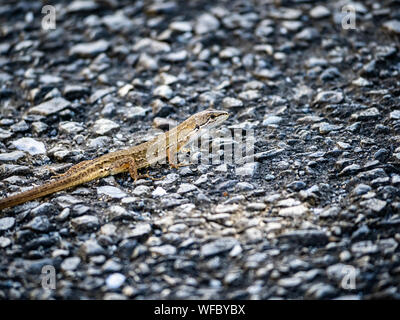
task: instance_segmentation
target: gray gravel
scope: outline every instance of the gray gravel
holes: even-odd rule
[[[254,160],[236,164],[203,164],[171,169],[164,165],[149,169],[150,174],[163,179],[133,181],[128,174],[108,177],[0,212],[0,299],[292,299],[347,299],[400,298],[400,232],[400,107],[399,90],[400,58],[398,43],[400,16],[398,0],[352,2],[356,10],[356,29],[342,29],[342,7],[347,1],[242,1],[54,1],[57,15],[56,30],[41,30],[41,3],[33,1],[1,2],[0,10],[0,197],[44,183],[55,172],[62,173],[73,164],[152,139],[169,126],[209,107],[230,111],[230,116],[223,129],[230,133],[236,128],[253,129],[255,134]],[[56,289],[42,289],[42,267],[52,265],[56,273]]]

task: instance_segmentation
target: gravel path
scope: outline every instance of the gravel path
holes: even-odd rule
[[[153,138],[165,128],[209,107],[229,111],[231,115],[222,128],[229,133],[240,127],[254,132],[254,159],[246,164],[206,164],[170,169],[166,165],[151,169],[149,173],[165,179],[133,181],[128,174],[106,178],[1,212],[0,217],[0,299],[260,299],[287,298],[336,299],[400,298],[399,210],[400,206],[400,105],[399,92],[400,56],[400,1],[354,1],[348,11],[341,10],[350,1],[260,0],[198,1],[89,1],[53,1],[56,14],[56,29],[43,30],[42,4],[38,1],[20,1],[16,4],[0,3],[0,197],[48,181],[52,171],[63,172],[73,164]],[[42,273],[56,274],[55,289]]]

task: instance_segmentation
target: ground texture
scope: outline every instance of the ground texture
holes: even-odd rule
[[[227,133],[239,127],[255,131],[254,160],[245,164],[205,164],[171,169],[166,165],[151,169],[150,174],[167,177],[160,181],[142,180],[135,182],[126,174],[106,178],[1,212],[0,217],[0,298],[12,299],[282,299],[294,298],[319,299],[342,298],[363,299],[400,297],[400,232],[400,124],[399,71],[400,1],[238,1],[105,1],[53,1],[56,14],[56,29],[43,30],[49,20],[39,1],[2,2],[0,9],[0,191],[2,197],[48,180],[54,171],[61,173],[73,164],[148,140],[167,127],[209,107],[229,111],[231,116],[222,128]],[[42,285],[44,266],[55,267],[56,289],[44,289]],[[352,5],[349,10],[341,11],[346,4]],[[229,139],[215,143],[229,144]]]

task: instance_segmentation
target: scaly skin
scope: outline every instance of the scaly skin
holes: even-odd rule
[[[72,167],[68,171],[63,174],[59,175],[52,180],[42,185],[29,190],[0,200],[0,210],[11,207],[72,187],[100,178],[124,172],[129,172],[134,181],[139,177],[137,171],[140,169],[148,167],[167,158],[171,167],[177,167],[173,156],[191,141],[202,134],[206,130],[216,126],[228,118],[228,113],[223,111],[207,110],[198,113],[192,116],[171,130],[149,141],[127,149],[113,152],[92,160],[83,161]]]

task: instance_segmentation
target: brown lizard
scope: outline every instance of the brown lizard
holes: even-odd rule
[[[207,110],[195,114],[171,130],[151,140],[130,148],[109,153],[95,159],[83,161],[73,166],[66,172],[57,176],[52,180],[42,185],[12,196],[4,198],[0,200],[0,210],[20,204],[69,188],[100,178],[124,172],[129,172],[132,178],[136,181],[139,176],[137,170],[151,166],[167,158],[170,166],[176,168],[175,155],[192,141],[201,135],[207,130],[220,124],[228,118],[228,113],[224,111],[211,110]]]

